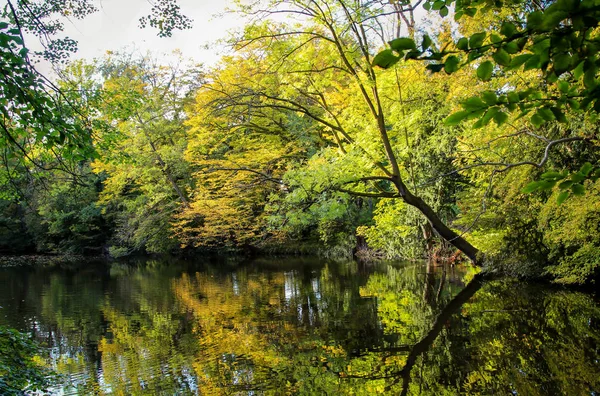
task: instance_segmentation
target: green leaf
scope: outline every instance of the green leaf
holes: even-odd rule
[[[485,114],[481,119],[481,126],[483,126],[488,125],[491,120],[498,114],[499,110],[497,107],[492,107],[487,110]]]
[[[425,51],[431,46],[432,42],[431,38],[426,34],[423,35],[421,46],[423,52],[424,51]]]
[[[507,96],[509,104],[510,103],[516,103],[520,101],[518,92],[512,91],[510,92],[508,92]]]
[[[474,61],[475,60],[483,56],[484,55],[482,52],[478,51],[470,51],[468,54],[468,62]]]
[[[576,195],[580,196],[585,194],[585,188],[582,184],[576,183],[571,186],[571,190],[574,195]]]
[[[513,57],[511,61],[510,66],[511,69],[515,69],[519,67],[528,61],[533,55],[534,54],[524,54]]]
[[[517,43],[513,41],[510,42],[505,44],[503,47],[506,52],[510,54],[515,54],[519,52],[520,50],[520,49]]]
[[[479,32],[481,33],[476,33],[472,35],[469,39],[469,46],[471,49],[478,48],[482,46],[487,34],[486,32]]]
[[[502,38],[498,35],[494,33],[491,33],[490,36],[490,41],[494,44],[500,43],[502,40]]]
[[[434,10],[440,10],[444,5],[445,7],[445,1],[441,0],[437,0],[435,1],[434,1],[431,9]]]
[[[524,67],[524,71],[540,68],[541,64],[541,57],[538,55],[533,55],[525,62]]]
[[[448,126],[453,126],[457,125],[461,122],[467,118],[470,113],[469,111],[461,111],[454,113],[448,117],[444,120],[444,124]]]
[[[551,9],[552,6],[548,7],[544,13],[543,24],[539,27],[544,30],[549,31],[555,28],[565,19],[569,17],[569,13],[559,10],[555,8]]]
[[[439,12],[442,17],[446,17],[449,13],[449,10],[447,6],[443,6],[440,10]]]
[[[584,66],[585,62],[583,61],[577,65],[573,71],[573,77],[578,80],[578,79],[582,78],[581,77],[584,73]]]
[[[414,41],[412,39],[408,38],[397,38],[389,42],[390,47],[394,50],[396,51],[407,50],[416,50],[416,45]]]
[[[467,120],[472,120],[476,119],[480,117],[486,112],[486,108],[481,108],[481,109],[473,111],[470,112],[467,118]]]
[[[497,104],[498,102],[498,98],[495,92],[493,91],[484,91],[481,95],[481,96],[486,104],[492,106]]]
[[[447,74],[450,74],[458,70],[458,66],[460,61],[458,57],[457,57],[453,55],[447,58],[445,63],[444,65],[444,69]]]
[[[570,192],[568,191],[563,191],[559,193],[557,197],[557,204],[560,205],[570,196]]]
[[[536,127],[540,127],[544,122],[544,120],[537,112],[531,116],[530,120],[532,124]]]
[[[500,33],[509,38],[513,37],[517,32],[517,28],[516,27],[513,23],[507,22],[503,22],[500,29]]]
[[[597,70],[598,70],[596,66],[593,62],[589,61],[586,61],[584,77],[583,79],[584,85],[587,89],[594,89],[597,85],[596,78]]]
[[[465,14],[471,17],[474,17],[476,15],[477,9],[478,8],[473,7],[469,7],[464,9]]]
[[[569,70],[571,65],[572,57],[567,54],[563,53],[561,54],[557,54],[553,59],[553,64],[555,72],[559,75]]]
[[[473,111],[481,109],[487,107],[485,103],[478,97],[472,97],[462,102],[462,105],[465,110]]]
[[[478,129],[483,127],[484,125],[484,120],[485,119],[481,118],[472,125],[473,130],[474,129]]]
[[[567,102],[571,108],[571,109],[575,110],[579,110],[580,108],[581,107],[579,102],[578,101],[573,99],[569,99]]]
[[[588,176],[593,169],[594,169],[593,165],[589,162],[587,162],[581,167],[580,171],[583,175]]]
[[[493,70],[493,66],[492,62],[488,61],[484,61],[478,68],[477,71],[477,75],[480,80],[484,81],[488,81],[491,79]]]
[[[557,121],[564,123],[568,122],[568,120],[563,112],[557,107],[551,107],[550,109],[553,113]]]
[[[587,176],[580,172],[575,172],[577,173],[573,173],[570,178],[573,182],[578,183],[579,183],[585,180]]]
[[[555,120],[555,117],[553,112],[548,108],[540,108],[539,110],[538,108],[537,114],[545,121],[551,121]]]
[[[561,182],[558,186],[559,189],[564,190],[568,189],[575,183],[571,180],[568,180]]]
[[[494,115],[494,120],[497,125],[500,126],[505,123],[508,119],[508,114],[507,114],[504,112],[500,111]]]
[[[456,44],[456,47],[460,50],[464,51],[468,50],[469,46],[469,41],[467,38],[463,37],[461,38],[460,38]]]
[[[492,57],[496,63],[502,66],[509,66],[511,61],[511,56],[506,51],[501,48],[494,53]]]
[[[540,11],[536,11],[527,15],[527,28],[535,30],[540,27],[543,22],[543,13]]]
[[[568,93],[570,88],[570,85],[568,81],[564,80],[560,80],[557,85],[558,85],[559,90],[564,94]]]
[[[564,178],[564,177],[561,173],[554,171],[549,171],[544,173],[540,176],[544,179],[549,180],[553,180],[560,179]]]
[[[522,193],[527,194],[533,192],[539,188],[541,183],[540,181],[533,181],[526,185],[521,191]]]
[[[539,189],[543,191],[546,190],[551,190],[556,185],[557,181],[553,180],[541,180],[540,183]]]
[[[377,54],[373,60],[373,66],[378,66],[382,68],[386,69],[392,66],[398,62],[400,58],[394,54],[392,50],[386,49]]]

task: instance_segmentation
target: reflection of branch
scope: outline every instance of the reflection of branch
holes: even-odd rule
[[[357,356],[364,356],[369,353],[390,353],[405,352],[409,352],[412,350],[412,346],[408,345],[400,345],[400,346],[385,348],[367,348],[363,350],[361,350],[361,353]]]
[[[437,317],[430,331],[422,340],[415,344],[407,358],[405,365],[394,382],[385,388],[387,392],[391,386],[397,383],[402,379],[403,383],[403,387],[401,395],[406,395],[408,391],[408,387],[410,380],[410,373],[416,362],[418,357],[427,352],[447,322],[483,285],[483,275],[477,274],[474,278],[461,292],[456,295],[440,313]]]

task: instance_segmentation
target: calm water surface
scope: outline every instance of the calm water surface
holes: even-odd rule
[[[238,263],[149,261],[125,264],[88,264],[76,269],[45,269],[23,268],[0,269],[0,323],[32,334],[44,346],[47,363],[64,375],[64,382],[52,391],[57,394],[180,395],[192,394],[219,395],[304,394],[308,395],[375,394],[600,395],[600,305],[594,297],[578,292],[505,280],[466,284],[473,278],[473,271],[462,267],[445,268],[414,264],[386,264],[370,265],[284,258]]]

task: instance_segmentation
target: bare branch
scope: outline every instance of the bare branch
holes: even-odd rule
[[[589,138],[579,137],[569,137],[550,141],[545,148],[544,154],[540,162],[527,161],[523,161],[515,163],[497,162],[482,162],[466,166],[438,176],[423,183],[418,187],[422,187],[430,184],[442,178],[471,169],[482,167],[502,167],[499,169],[495,169],[493,173],[502,173],[516,167],[527,165],[538,168],[542,168],[549,159],[550,151],[553,147],[559,144],[576,141],[581,141],[590,142]]]
[[[276,183],[280,185],[284,185],[283,179],[273,177],[269,175],[259,171],[250,168],[242,167],[221,167],[217,168],[211,168],[206,171],[206,173],[211,173],[219,171],[231,171],[233,172],[242,171],[256,174],[268,181]]]

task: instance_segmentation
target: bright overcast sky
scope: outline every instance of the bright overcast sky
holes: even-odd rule
[[[90,59],[103,56],[107,50],[134,49],[144,52],[150,50],[157,55],[179,49],[183,52],[184,57],[191,58],[198,62],[208,65],[215,64],[224,50],[212,44],[207,50],[206,45],[225,37],[228,31],[240,26],[242,22],[231,14],[219,16],[231,2],[230,0],[178,0],[182,13],[193,19],[193,28],[189,30],[175,31],[172,38],[160,38],[156,35],[157,30],[149,27],[144,29],[139,28],[139,18],[150,13],[151,4],[146,0],[97,0],[96,4],[100,11],[82,20],[75,20],[65,23],[65,34],[79,42],[79,49],[72,59],[83,58]]]

